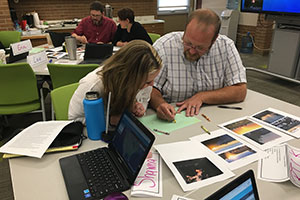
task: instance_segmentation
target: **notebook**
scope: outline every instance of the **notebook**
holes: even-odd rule
[[[70,200],[85,200],[100,199],[114,192],[121,192],[129,189],[133,184],[142,166],[155,139],[154,135],[133,116],[127,111],[125,111],[122,116],[116,129],[112,140],[107,147],[100,148],[90,151],[63,158],[59,160],[68,195]]]
[[[208,200],[227,200],[236,199],[255,200],[259,200],[259,197],[255,180],[254,174],[252,170],[249,170],[243,174],[226,185],[205,199]]]
[[[79,64],[100,64],[105,60],[112,55],[113,51],[113,45],[111,44],[97,44],[87,43],[85,49],[84,60]]]

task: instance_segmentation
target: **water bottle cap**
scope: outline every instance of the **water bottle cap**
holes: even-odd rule
[[[99,98],[99,93],[94,91],[91,91],[86,93],[86,97],[84,97],[88,100],[95,100]]]

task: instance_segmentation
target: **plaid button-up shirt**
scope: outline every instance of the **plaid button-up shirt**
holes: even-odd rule
[[[246,73],[238,52],[232,40],[223,35],[219,35],[217,39],[208,52],[197,61],[191,62],[186,59],[185,58],[183,53],[184,49],[182,40],[183,32],[174,32],[165,35],[155,42],[154,47],[158,52],[162,59],[163,63],[163,67],[160,73],[155,80],[154,87],[160,90],[165,100],[170,103],[175,102],[179,102],[191,97],[197,93],[203,91],[207,91],[214,90],[240,83],[246,83]]]

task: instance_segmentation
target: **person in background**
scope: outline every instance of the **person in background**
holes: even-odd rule
[[[233,41],[226,36],[219,34],[221,23],[218,15],[211,10],[207,9],[198,9],[191,13],[184,32],[173,32],[165,35],[156,41],[154,46],[161,58],[163,63],[163,67],[160,73],[156,78],[154,84],[154,88],[152,91],[150,104],[156,111],[159,118],[172,121],[177,113],[186,110],[186,116],[193,116],[198,114],[201,106],[204,104],[219,104],[240,102],[245,99],[247,89],[246,84],[246,75],[245,70],[238,52]],[[177,111],[170,103],[175,103],[179,107]]]
[[[86,92],[93,91],[97,91],[103,99],[105,105],[106,104],[109,92],[111,92],[110,117],[110,124],[115,125],[117,124],[122,113],[127,109],[135,115],[139,117],[144,115],[151,93],[154,79],[158,74],[162,65],[160,57],[152,46],[147,42],[140,40],[135,40],[130,42],[105,61],[103,65],[88,74],[79,81],[79,86],[73,95],[70,102],[68,115],[70,120],[80,121],[85,123],[85,118],[83,104]],[[145,95],[137,100],[136,98],[140,93]]]
[[[104,5],[99,1],[95,1],[91,3],[90,8],[90,16],[83,18],[77,27],[72,34],[72,36],[82,43],[98,43],[96,44],[108,43],[112,42],[114,34],[115,34],[117,28],[115,22],[111,19],[107,17],[104,16]]]
[[[118,46],[121,47],[125,45],[129,42],[136,39],[144,40],[148,42],[148,43],[152,45],[152,41],[147,32],[144,28],[140,23],[134,21],[135,16],[133,10],[129,8],[124,8],[118,11],[118,18],[119,24],[117,28],[113,41],[114,46]]]

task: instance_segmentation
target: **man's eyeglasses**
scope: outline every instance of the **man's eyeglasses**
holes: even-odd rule
[[[205,52],[210,48],[208,47],[195,46],[190,43],[183,41],[183,44],[185,48],[190,49],[192,48],[193,49],[199,53],[201,53]]]

